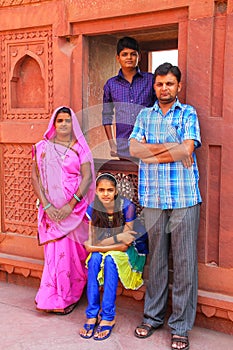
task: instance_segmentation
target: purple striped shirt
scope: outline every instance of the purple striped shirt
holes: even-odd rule
[[[133,78],[132,83],[129,83],[124,77],[121,69],[120,68],[118,75],[111,78],[107,81],[104,87],[103,102],[102,121],[103,125],[111,125],[113,122],[114,111],[115,109],[116,132],[117,152],[120,157],[130,157],[129,150],[128,139],[131,133],[138,114],[143,107],[152,107],[155,101],[155,95],[153,85],[153,73],[142,72],[137,68],[137,72]]]

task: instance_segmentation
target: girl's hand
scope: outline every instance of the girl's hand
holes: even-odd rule
[[[123,232],[118,234],[117,237],[118,241],[122,242],[123,243],[128,246],[132,244],[131,243],[135,240],[134,234],[135,235],[138,233],[134,231],[125,231]]]
[[[84,245],[87,251],[89,252],[91,247],[92,247],[90,240],[88,240],[84,242]]]
[[[67,217],[72,213],[72,209],[70,205],[68,203],[66,204],[61,208],[57,210],[57,212],[56,221],[60,221],[65,219]]]
[[[119,251],[126,252],[129,247],[129,245],[123,244],[122,245],[122,246],[118,248]]]

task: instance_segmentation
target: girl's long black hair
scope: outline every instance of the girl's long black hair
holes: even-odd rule
[[[123,219],[121,199],[117,193],[114,202],[114,210],[112,219],[110,227],[109,222],[109,216],[103,204],[99,199],[97,195],[95,195],[94,203],[91,222],[92,228],[92,237],[93,243],[103,239],[103,234],[108,231],[110,237],[122,231],[121,230],[124,224]],[[115,178],[112,174],[108,173],[103,173],[97,177],[96,182],[96,188],[100,182],[100,181],[104,180],[108,180],[113,184],[116,189],[117,187],[117,182]]]

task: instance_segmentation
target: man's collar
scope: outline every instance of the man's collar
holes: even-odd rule
[[[142,76],[142,74],[138,66],[136,67],[136,71],[135,75],[137,75]],[[120,69],[118,73],[118,77],[125,79],[121,68]]]
[[[170,108],[169,110],[174,110],[176,108],[180,108],[181,110],[182,106],[178,98],[176,98],[175,102],[173,104]],[[153,109],[156,111],[158,111],[160,107],[157,99],[153,107]]]

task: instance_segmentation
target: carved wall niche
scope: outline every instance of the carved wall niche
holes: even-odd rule
[[[24,119],[47,119],[51,114],[53,107],[53,74],[52,30],[48,28],[32,31],[17,31],[4,34],[0,36],[1,44],[1,93],[2,99],[1,104],[2,120]]]
[[[15,66],[13,73],[11,78],[10,76],[10,99],[11,109],[18,108],[45,108],[45,90],[44,71],[44,67],[39,65],[37,59],[32,57],[30,54],[27,54],[19,60]]]

